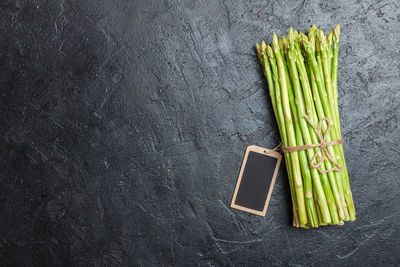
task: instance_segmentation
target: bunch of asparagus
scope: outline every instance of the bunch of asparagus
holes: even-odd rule
[[[258,58],[263,68],[267,81],[273,109],[281,137],[283,147],[295,147],[313,144],[327,143],[341,139],[337,86],[338,62],[340,24],[326,36],[322,30],[313,25],[307,35],[291,28],[287,36],[278,40],[277,35],[273,34],[271,45],[266,45],[264,41],[260,45],[256,44]],[[355,221],[355,211],[342,144],[334,144],[324,147],[332,159],[325,159],[320,146],[284,153],[291,191],[293,206],[293,226],[302,228],[317,227],[321,225],[337,224],[341,225],[346,221]],[[321,134],[318,134],[318,126],[326,139],[321,141]],[[312,162],[316,160],[318,164]]]

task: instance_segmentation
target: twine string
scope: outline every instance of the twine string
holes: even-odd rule
[[[272,150],[282,149],[280,150],[286,153],[315,148],[319,148],[312,158],[310,164],[312,168],[316,168],[319,172],[323,174],[334,171],[340,172],[343,167],[335,161],[332,155],[329,151],[327,147],[329,146],[341,144],[343,143],[343,139],[341,137],[339,140],[327,142],[326,139],[328,138],[332,123],[329,119],[325,117],[320,120],[317,127],[313,124],[308,116],[304,115],[305,120],[308,122],[318,137],[320,143],[316,144],[311,144],[307,145],[299,146],[286,147],[280,144]],[[321,170],[321,164],[325,160],[330,160],[335,167],[325,170]],[[328,124],[324,134],[322,130],[322,125],[324,121]],[[321,158],[317,163],[317,155],[322,154]]]

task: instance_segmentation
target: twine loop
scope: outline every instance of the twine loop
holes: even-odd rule
[[[337,163],[334,159],[332,155],[327,148],[329,146],[341,144],[343,143],[343,139],[341,137],[339,140],[327,142],[326,139],[328,138],[332,123],[329,119],[325,117],[320,120],[318,124],[318,128],[313,124],[308,116],[304,115],[305,120],[309,123],[318,137],[320,143],[316,144],[311,144],[307,145],[299,146],[286,147],[281,144],[274,148],[274,150],[278,150],[280,148],[284,153],[292,152],[314,148],[319,148],[312,158],[310,164],[312,168],[317,168],[318,171],[323,174],[334,171],[340,172],[343,167]],[[324,160],[328,160],[332,162],[334,166],[333,168],[325,170],[321,170],[321,164]],[[321,128],[324,120],[327,124],[327,128],[324,134]],[[320,159],[317,163],[317,157],[320,153],[323,156],[319,156]]]

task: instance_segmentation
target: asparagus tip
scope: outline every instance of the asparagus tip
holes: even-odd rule
[[[334,30],[335,36],[337,38],[339,38],[340,32],[340,24],[337,24]]]
[[[285,37],[283,36],[282,38],[278,40],[278,42],[280,49],[283,49],[283,43],[282,39]]]
[[[259,44],[257,42],[256,44],[256,49],[258,54],[262,53],[261,52],[261,49]]]
[[[278,38],[275,32],[273,33],[272,42],[273,46],[274,44],[278,44]]]
[[[288,39],[288,43],[287,47],[290,47],[290,50],[293,50],[294,49],[295,37],[295,33],[292,29],[292,31],[289,31]]]
[[[318,43],[317,47],[319,47],[319,49],[324,50],[327,44],[326,36],[325,36],[323,31],[321,28],[318,32]]]
[[[293,27],[290,27],[289,31],[288,36],[291,34],[293,34],[294,30],[293,31]]]
[[[273,58],[274,54],[273,56],[273,52],[271,46],[268,45],[266,48],[267,54],[269,58]]]
[[[309,37],[313,35],[315,35],[315,34],[317,30],[316,26],[315,25],[314,23],[311,28],[309,30],[308,35]]]
[[[257,57],[260,62],[262,62],[262,56],[261,58],[262,53],[261,52],[261,48],[259,44],[257,43],[256,42]]]
[[[301,42],[303,46],[306,51],[314,53],[315,51],[315,37],[316,36],[312,35],[308,37],[306,35],[302,35],[302,37]]]
[[[320,38],[321,41],[325,36],[323,29],[319,29],[317,35],[318,33],[318,37]]]
[[[289,43],[288,38],[285,38],[281,41],[283,41],[283,45],[285,49],[288,49]]]
[[[299,34],[300,33],[296,30],[293,31],[294,40],[298,40]]]
[[[266,46],[266,45],[265,41],[262,41],[261,44],[261,48],[267,47]]]
[[[313,35],[308,39],[309,41],[310,47],[312,50],[313,53],[315,50],[315,35]]]
[[[311,28],[314,30],[312,31],[316,31],[317,29],[316,25],[314,23]]]
[[[272,42],[272,47],[276,53],[279,49],[279,45],[278,38],[275,32],[273,33]]]
[[[304,45],[311,42],[311,40],[315,37],[312,35],[309,37],[308,37],[305,35],[301,35],[301,43]]]
[[[328,34],[328,38],[326,39],[328,39],[328,43],[331,44],[332,42],[334,33],[333,30],[329,32],[331,33]]]
[[[265,55],[266,49],[266,43],[263,41],[262,40],[261,47],[261,52],[264,56]]]

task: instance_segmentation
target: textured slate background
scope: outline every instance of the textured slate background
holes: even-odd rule
[[[0,2],[0,211],[0,262],[2,266],[154,266],[333,265],[395,265],[400,263],[400,178],[399,112],[400,98],[400,4],[395,1],[287,1],[192,1],[162,0],[144,1],[100,0],[96,1],[4,0]],[[328,31],[338,22],[342,25],[339,66],[339,100],[347,161],[358,218],[354,223],[305,231],[290,227],[291,217],[287,177],[282,166],[267,215],[263,218],[230,209],[229,205],[245,147],[252,144],[273,148],[279,141],[271,107],[265,91],[266,85],[254,52],[254,44],[264,39],[268,41],[275,30],[278,35],[286,34],[290,25],[305,32],[313,22]]]

